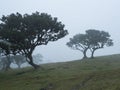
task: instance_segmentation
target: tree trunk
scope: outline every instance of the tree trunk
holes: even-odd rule
[[[91,58],[95,58],[94,57],[95,48],[92,52],[91,57]]]
[[[39,65],[38,65],[33,62],[33,58],[32,55],[29,55],[28,58],[29,59],[28,63],[32,66],[33,66],[34,69],[38,69],[39,67]]]
[[[87,47],[83,52],[83,56],[84,54],[83,59],[84,59],[88,58],[87,57],[86,53],[88,49]]]
[[[84,54],[83,59],[86,59],[87,58],[86,53],[87,52],[83,52],[83,56]]]

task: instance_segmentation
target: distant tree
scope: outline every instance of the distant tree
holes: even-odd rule
[[[0,70],[5,70],[5,71],[12,68],[10,66],[12,62],[10,59],[10,56],[8,59],[8,56],[4,57],[6,56],[0,58]]]
[[[113,44],[113,42],[111,38],[110,40],[110,36],[108,32],[96,30],[94,29],[90,29],[88,30],[87,30],[85,34],[78,34],[74,36],[72,37],[74,38],[70,38],[70,40],[67,44],[67,46],[71,47],[73,49],[78,50],[82,52],[84,56],[83,58],[87,58],[87,57],[86,53],[89,48],[91,52],[91,58],[94,58],[94,52],[99,49],[104,48],[106,46],[112,46]]]
[[[7,66],[6,67],[7,63],[6,61],[8,60],[4,60],[1,56],[0,61],[0,70],[6,70],[6,68]]]
[[[22,55],[13,55],[15,56],[11,56],[12,60],[12,63],[16,64],[18,67],[19,68],[21,68],[21,65],[24,63],[26,63],[26,57],[25,57]]]
[[[90,45],[89,48],[91,52],[91,58],[94,58],[94,52],[99,49],[104,48],[106,46],[112,46],[113,44],[113,42],[111,38],[110,40],[110,36],[108,32],[96,30],[94,29],[90,29],[86,31],[86,36],[87,34],[88,41]]]
[[[86,53],[89,48],[88,38],[87,38],[86,34],[76,34],[75,37],[74,35],[72,39],[71,37],[69,43],[68,41],[66,45],[71,48],[75,50],[78,50],[82,52],[84,56],[83,57],[83,58],[87,58]]]
[[[34,12],[36,13],[32,13],[32,15],[26,14],[22,15],[19,13],[14,14],[14,13],[7,16],[5,16],[3,15],[1,19],[0,30],[0,38],[9,42],[12,44],[11,49],[10,47],[11,52],[17,53],[25,55],[27,62],[31,65],[32,65],[36,70],[39,66],[33,62],[33,59],[32,54],[35,48],[40,45],[47,45],[49,41],[56,41],[61,38],[62,38],[68,34],[67,30],[64,29],[64,27],[65,25],[60,22],[58,22],[57,18],[52,18],[51,15],[46,14],[48,13],[44,13]]]
[[[2,62],[0,62],[4,70],[6,70],[10,69],[11,60],[10,59],[10,48],[11,44],[8,42],[4,40],[0,40],[0,52],[1,56],[3,56],[7,58],[0,61]],[[4,61],[3,62],[3,60],[4,60]]]
[[[35,54],[34,56],[33,54],[33,59],[35,63],[38,63],[43,60],[43,56],[40,54]]]
[[[20,55],[13,55],[15,56],[11,56],[10,55],[9,60],[7,56],[2,56],[0,59],[0,70],[5,70],[5,71],[11,68],[10,65],[13,63],[17,65],[19,69],[20,67],[21,69],[21,65],[24,63],[26,63],[26,58],[24,56]],[[8,67],[9,67],[9,68],[8,69]]]

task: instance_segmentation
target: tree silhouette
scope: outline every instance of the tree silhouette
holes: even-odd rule
[[[28,14],[21,15],[20,13],[16,13],[16,14],[13,13],[7,16],[2,16],[1,21],[2,23],[0,25],[0,36],[2,39],[7,41],[11,43],[12,44],[11,51],[15,53],[24,54],[27,59],[27,62],[31,65],[32,65],[36,70],[39,66],[34,63],[33,60],[32,54],[36,46],[43,45],[47,45],[49,41],[56,41],[61,38],[62,38],[68,34],[67,30],[64,29],[65,25],[58,21],[56,17],[54,18],[47,14],[48,13],[43,13],[35,12],[30,15]]]
[[[84,57],[82,58],[87,58],[87,57],[86,53],[89,48],[91,52],[91,58],[94,58],[94,52],[99,49],[104,48],[106,46],[112,46],[113,44],[113,42],[111,38],[110,40],[110,36],[108,32],[96,30],[94,29],[90,29],[85,31],[87,32],[84,34],[77,34],[74,36],[72,37],[74,38],[70,38],[70,40],[67,44],[67,46],[72,48],[72,49],[81,51],[83,53]]]
[[[68,41],[66,45],[71,48],[75,50],[78,50],[82,52],[84,56],[83,57],[83,58],[87,58],[86,53],[89,48],[89,45],[87,37],[85,34],[76,34],[75,37],[74,35],[72,39],[71,37],[69,43]]]
[[[86,34],[88,38],[90,46],[89,47],[89,48],[91,52],[91,58],[94,58],[94,53],[96,50],[104,48],[106,46],[112,46],[113,44],[113,42],[111,38],[110,40],[110,36],[108,32],[96,30],[94,29],[90,29],[86,31]]]

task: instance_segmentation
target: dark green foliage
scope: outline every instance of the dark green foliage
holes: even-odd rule
[[[0,40],[0,46],[1,54],[4,55],[9,55],[10,54],[10,50],[9,50],[11,45],[12,44],[4,40]]]
[[[58,22],[57,18],[52,18],[51,15],[46,14],[48,13],[44,13],[34,12],[36,13],[32,13],[32,15],[26,14],[22,15],[19,13],[14,14],[14,13],[7,16],[3,16],[1,19],[2,23],[0,25],[0,36],[2,39],[7,41],[11,43],[12,44],[11,51],[15,53],[20,53],[25,55],[28,59],[27,61],[35,68],[37,68],[37,64],[36,66],[33,62],[32,54],[36,46],[41,45],[48,45],[46,44],[50,41],[55,41],[61,38],[62,38],[68,34],[67,30],[64,29],[64,27],[65,25],[60,22]]]

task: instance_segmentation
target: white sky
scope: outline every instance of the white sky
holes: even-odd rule
[[[62,22],[67,27],[64,27],[68,30],[69,34],[69,35],[55,42],[51,42],[46,46],[40,46],[35,49],[34,54],[39,53],[41,53],[43,56],[45,60],[58,61],[76,60],[77,59],[82,58],[82,53],[78,51],[70,49],[65,45],[69,40],[69,38],[78,33],[84,33],[86,29],[91,29],[104,30],[110,33],[111,36],[114,41],[114,46],[96,51],[95,55],[97,56],[100,55],[106,55],[120,53],[120,25],[119,27],[120,21],[120,0],[1,0],[0,3],[0,17],[3,15],[9,15],[9,14],[18,12],[23,14],[28,13],[30,14],[36,11],[40,12],[44,12],[50,14],[54,17],[58,17],[58,20]]]

